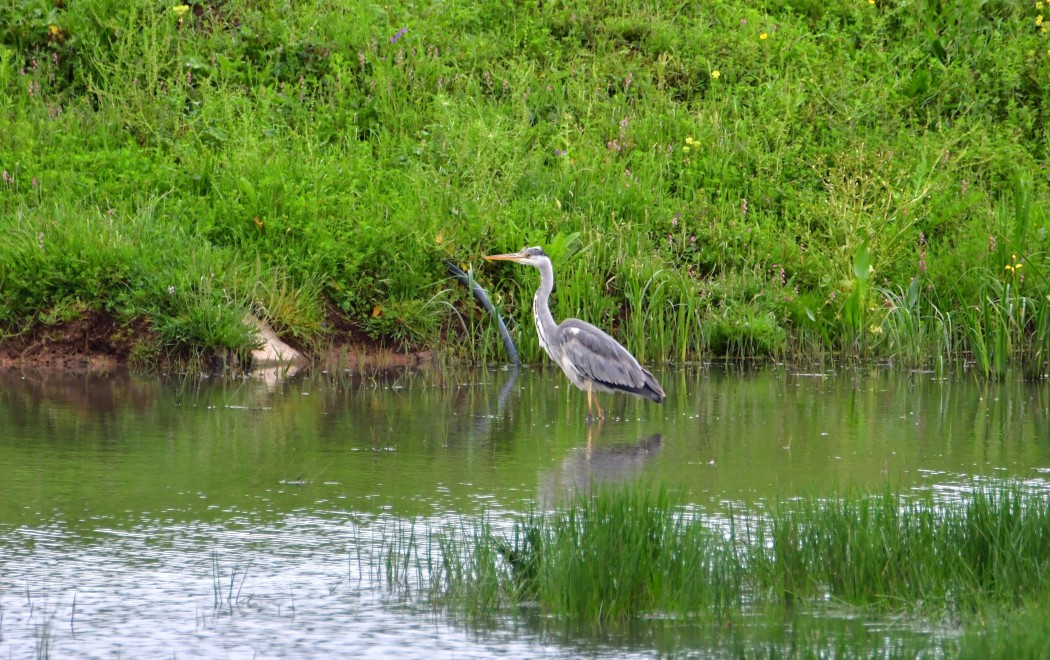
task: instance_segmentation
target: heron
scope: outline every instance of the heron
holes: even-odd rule
[[[541,247],[527,247],[516,253],[489,255],[484,258],[490,261],[510,261],[535,267],[540,271],[541,281],[533,301],[533,313],[540,345],[576,387],[586,392],[588,405],[588,419],[593,419],[593,408],[597,407],[597,420],[604,420],[604,413],[597,397],[597,392],[620,392],[663,403],[666,394],[651,373],[645,369],[631,353],[609,335],[590,323],[572,318],[556,323],[549,309],[549,298],[554,286],[554,275],[551,261]]]

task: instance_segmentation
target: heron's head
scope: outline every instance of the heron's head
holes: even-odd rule
[[[511,261],[528,265],[537,266],[544,261],[549,261],[549,259],[541,247],[533,247],[523,248],[520,252],[507,254],[491,255],[484,257],[486,260],[495,261]]]

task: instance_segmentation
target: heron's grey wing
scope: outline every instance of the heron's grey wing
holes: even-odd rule
[[[577,372],[583,377],[615,390],[625,391],[659,401],[663,400],[665,393],[650,373],[640,366],[636,358],[604,331],[588,323],[575,319],[567,319],[559,326],[562,352],[569,358]]]

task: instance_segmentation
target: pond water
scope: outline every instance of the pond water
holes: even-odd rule
[[[576,489],[599,483],[646,483],[679,489],[701,514],[716,516],[730,506],[754,506],[791,496],[853,489],[949,488],[981,476],[1050,480],[1050,387],[1014,379],[1001,382],[868,367],[836,371],[680,369],[657,373],[669,395],[665,405],[605,396],[605,423],[587,424],[585,397],[551,369],[432,370],[219,380],[17,372],[0,373],[0,656],[141,656],[312,657],[353,654],[446,657],[623,655],[698,652],[733,655],[749,649],[795,649],[820,627],[817,644],[886,655],[935,648],[952,632],[847,616],[799,618],[790,625],[757,623],[749,630],[641,621],[614,634],[572,629],[552,621],[519,616],[482,626],[463,624],[399,598],[377,583],[374,548],[400,525],[484,515],[509,517],[536,506],[555,506]]]

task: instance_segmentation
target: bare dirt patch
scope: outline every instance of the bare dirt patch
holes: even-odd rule
[[[0,366],[7,367],[15,366],[75,370],[107,370],[127,364],[129,358],[137,343],[151,339],[148,323],[140,319],[124,324],[104,313],[91,312],[69,322],[53,325],[39,324],[18,335],[0,340]]]
[[[91,312],[69,322],[53,325],[39,324],[17,335],[0,339],[0,368],[15,367],[77,371],[105,371],[127,366],[136,347],[141,343],[152,343],[156,340],[146,319],[137,319],[129,323],[123,323],[104,313]],[[420,351],[389,345],[343,327],[336,334],[328,347],[309,357],[313,366],[330,371],[363,368],[395,368],[421,365],[433,358],[433,351]]]

